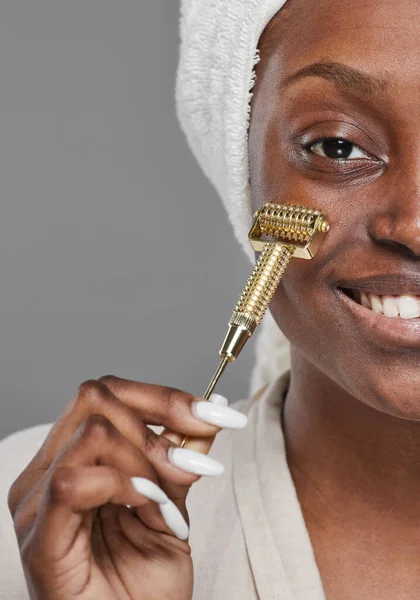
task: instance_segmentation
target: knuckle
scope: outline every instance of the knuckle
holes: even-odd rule
[[[195,483],[199,481],[202,477],[201,475],[193,474],[190,473],[189,472],[188,477],[185,478],[187,479],[186,488],[188,488]]]
[[[90,414],[85,420],[82,425],[82,435],[94,443],[98,444],[109,443],[115,434],[115,429],[111,422],[104,416],[99,414]]]
[[[74,467],[66,466],[61,466],[56,469],[51,476],[48,486],[48,493],[49,499],[55,502],[63,502],[68,500],[74,489],[74,485],[76,472]]]
[[[162,400],[162,407],[163,411],[170,413],[175,409],[179,402],[179,391],[175,388],[169,387],[165,387],[162,393],[161,402]]]
[[[20,499],[19,480],[17,478],[10,488],[8,492],[7,499],[7,503],[10,514],[14,518]]]
[[[75,398],[76,404],[81,405],[89,408],[97,406],[102,400],[104,395],[104,391],[103,384],[99,381],[94,379],[90,379],[85,381],[79,385]]]
[[[110,375],[105,375],[100,377],[98,381],[106,386],[114,386],[119,382],[119,378],[113,375],[108,374]]]

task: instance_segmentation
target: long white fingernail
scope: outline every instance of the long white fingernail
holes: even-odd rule
[[[228,399],[223,396],[219,394],[215,393],[213,393],[209,398],[209,402],[221,406],[228,406]]]
[[[177,506],[170,500],[167,503],[159,505],[160,510],[163,518],[165,522],[168,527],[179,539],[184,540],[188,538],[189,532],[189,528]]]
[[[201,453],[186,448],[170,447],[168,451],[168,458],[171,463],[185,471],[199,475],[214,476],[220,475],[225,471],[225,467],[219,462]]]
[[[247,416],[240,412],[227,406],[216,405],[207,401],[197,401],[192,403],[192,411],[195,417],[198,419],[222,428],[242,429],[247,426],[248,420]]]
[[[164,504],[169,502],[169,498],[163,491],[163,490],[152,481],[148,479],[140,477],[134,477],[130,479],[130,480],[133,487],[137,492],[150,499],[160,504]]]

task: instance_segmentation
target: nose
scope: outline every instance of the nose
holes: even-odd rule
[[[403,191],[404,187],[400,187],[400,195],[387,206],[377,211],[371,220],[369,227],[369,234],[377,243],[389,245],[394,247],[413,257],[420,257],[420,186],[409,193]]]

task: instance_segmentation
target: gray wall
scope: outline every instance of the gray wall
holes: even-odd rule
[[[173,95],[178,43],[178,2],[174,0],[15,0],[0,3],[0,179],[1,201],[0,238],[0,395],[0,437],[20,428],[54,420],[69,401],[81,380],[108,374],[178,387],[201,396],[219,360],[218,351],[234,304],[251,267],[234,239],[221,202],[190,154],[175,118]],[[217,389],[232,401],[246,395],[254,350],[253,339],[246,347],[237,364],[229,366]]]

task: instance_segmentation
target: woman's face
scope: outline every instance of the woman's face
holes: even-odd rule
[[[420,420],[420,318],[402,318],[420,314],[420,5],[419,0],[357,0],[347,3],[330,0],[291,0],[291,4],[277,14],[260,39],[261,61],[257,68],[250,132],[251,185],[254,211],[267,202],[295,204],[319,209],[326,214],[331,224],[331,230],[313,261],[293,259],[271,304],[271,313],[298,353],[352,395],[377,409],[405,418]]]

